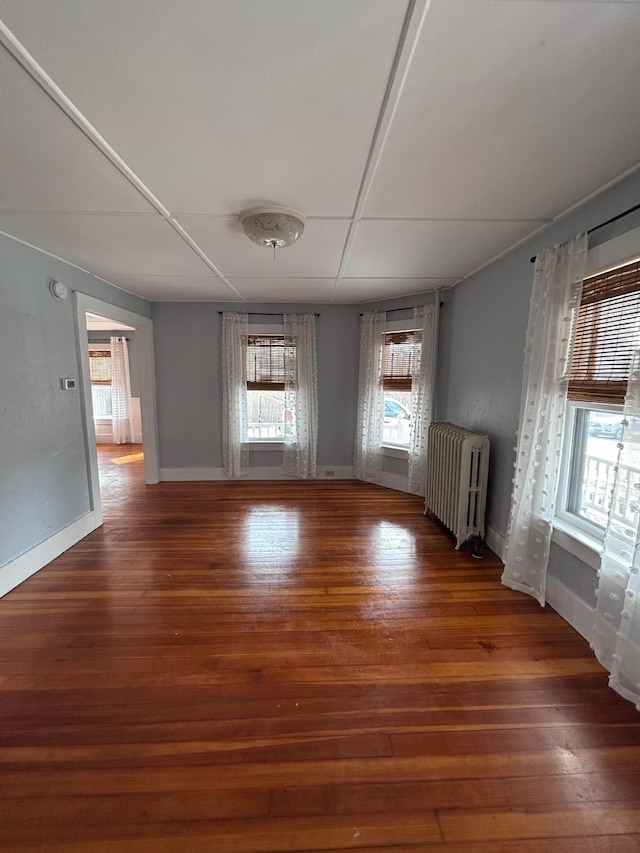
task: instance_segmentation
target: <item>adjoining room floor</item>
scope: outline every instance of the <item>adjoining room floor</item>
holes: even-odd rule
[[[483,561],[454,550],[451,538],[424,515],[421,498],[354,481],[143,483],[140,446],[100,446],[105,524],[0,601],[0,850],[79,853],[231,853],[235,851],[419,851],[423,853],[629,853],[640,850],[640,713],[607,687],[607,679],[584,640],[554,612],[500,585],[501,564],[490,552]]]

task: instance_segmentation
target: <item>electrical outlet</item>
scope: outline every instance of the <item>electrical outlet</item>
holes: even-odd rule
[[[334,477],[335,475],[335,471],[333,470],[325,470],[325,476],[328,477]]]

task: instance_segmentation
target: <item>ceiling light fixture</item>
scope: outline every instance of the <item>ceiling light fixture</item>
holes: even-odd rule
[[[291,246],[298,240],[303,233],[305,227],[306,219],[303,214],[295,210],[282,207],[270,206],[263,206],[249,209],[242,214],[240,218],[245,232],[250,239],[258,245],[273,249],[275,259],[275,249]]]

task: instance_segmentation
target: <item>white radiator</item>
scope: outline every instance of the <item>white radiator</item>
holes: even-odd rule
[[[425,511],[433,513],[456,537],[456,549],[472,537],[485,537],[485,517],[489,451],[489,437],[449,423],[432,423],[429,428],[428,441],[427,479],[425,494]]]

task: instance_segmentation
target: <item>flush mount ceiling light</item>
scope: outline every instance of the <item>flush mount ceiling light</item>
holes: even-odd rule
[[[275,249],[291,246],[299,239],[304,230],[306,220],[304,215],[298,211],[282,207],[270,206],[263,206],[249,209],[242,214],[240,218],[246,234],[254,243],[267,248],[273,248],[275,256]]]

